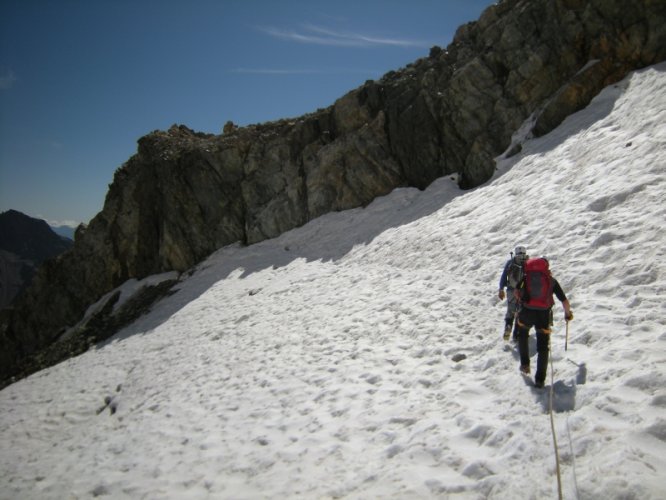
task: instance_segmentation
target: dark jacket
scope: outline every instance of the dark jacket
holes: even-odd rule
[[[516,258],[512,257],[511,259],[507,260],[500,278],[499,285],[500,290],[506,288],[511,291],[514,287],[509,284],[509,270],[511,267],[512,263],[516,263],[516,264],[520,265]]]

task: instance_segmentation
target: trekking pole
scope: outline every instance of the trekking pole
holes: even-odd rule
[[[568,344],[569,328],[569,320],[566,320],[566,326],[565,345],[565,351],[567,351]]]

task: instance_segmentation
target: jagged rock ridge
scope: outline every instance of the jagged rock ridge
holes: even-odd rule
[[[76,323],[88,305],[129,278],[138,278],[164,271],[188,269],[217,248],[236,241],[251,244],[300,225],[327,212],[361,206],[401,185],[423,188],[443,174],[458,173],[462,189],[474,187],[488,180],[494,171],[493,158],[510,147],[512,135],[529,117],[534,117],[533,134],[545,134],[573,112],[584,107],[601,88],[622,78],[630,71],[666,59],[666,4],[649,0],[504,0],[486,10],[478,21],[460,27],[447,49],[434,47],[428,56],[352,91],[327,108],[299,118],[241,128],[226,125],[223,136],[196,133],[181,125],[140,138],[137,154],[117,171],[101,213],[77,233],[74,249],[42,269],[29,292],[3,322],[1,335],[3,376],[13,373],[17,360],[52,342],[64,326]]]

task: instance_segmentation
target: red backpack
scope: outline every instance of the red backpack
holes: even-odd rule
[[[550,273],[548,260],[544,258],[531,258],[526,261],[525,266],[524,290],[522,302],[524,306],[530,309],[547,310],[552,307],[554,303],[553,296],[553,280]]]

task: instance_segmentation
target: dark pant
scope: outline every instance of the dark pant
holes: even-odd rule
[[[531,327],[534,326],[536,331],[537,349],[537,367],[535,375],[535,382],[544,382],[546,377],[549,354],[551,314],[551,310],[536,310],[524,308],[519,312],[518,321],[518,342],[521,362],[521,366],[529,366],[530,362],[528,340],[528,334]]]

